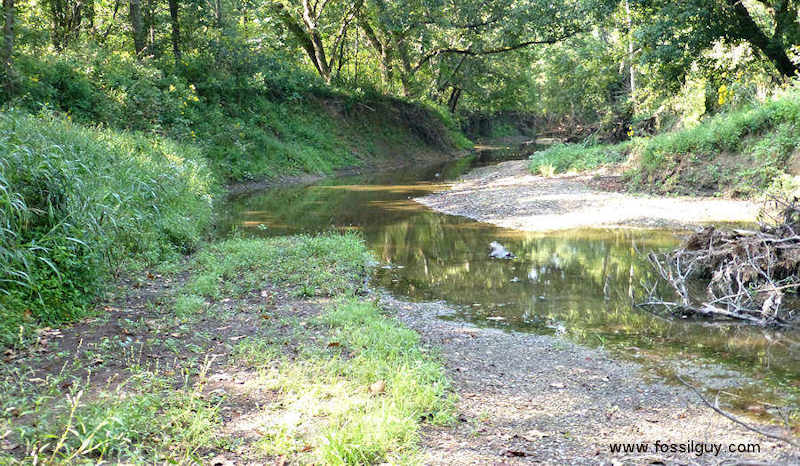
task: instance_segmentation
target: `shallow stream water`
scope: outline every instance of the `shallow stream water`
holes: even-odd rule
[[[486,153],[434,166],[376,174],[329,179],[307,186],[285,186],[239,196],[225,205],[225,226],[250,235],[266,236],[348,229],[359,230],[380,264],[373,283],[406,300],[444,300],[458,311],[442,318],[466,320],[479,325],[506,328],[510,330],[554,334],[582,343],[606,348],[619,355],[643,362],[643,375],[671,379],[678,374],[708,388],[725,390],[728,404],[758,412],[751,404],[759,400],[796,406],[800,389],[800,334],[662,315],[635,305],[644,299],[644,289],[656,280],[645,258],[647,251],[670,249],[680,243],[681,233],[661,230],[605,229],[531,233],[504,229],[465,218],[437,213],[415,202],[412,198],[448,188],[446,184],[475,166],[491,162]],[[493,260],[488,257],[488,243],[498,240],[517,256],[515,260]]]

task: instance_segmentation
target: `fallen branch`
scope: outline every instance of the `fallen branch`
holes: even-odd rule
[[[665,307],[672,312],[738,320],[761,326],[797,327],[792,321],[798,316],[797,298],[792,302],[792,297],[800,288],[800,236],[794,232],[800,229],[800,224],[785,223],[774,227],[763,226],[760,232],[738,230],[726,231],[708,227],[691,235],[680,248],[665,254],[649,253],[648,258],[658,276],[672,288],[679,298],[677,302],[661,299],[652,292],[644,305]],[[793,208],[783,208],[787,220],[796,221],[800,216]],[[695,284],[699,284],[699,280],[708,280],[704,296],[697,296]]]
[[[718,396],[714,404],[710,403],[700,392],[697,388],[685,381],[680,375],[676,375],[677,379],[697,395],[703,403],[719,414],[740,425],[751,431],[755,432],[765,437],[784,442],[789,444],[796,448],[800,448],[800,444],[796,443],[793,439],[763,431],[747,423],[730,413],[719,408]]]

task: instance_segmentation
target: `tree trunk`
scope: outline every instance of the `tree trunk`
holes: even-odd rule
[[[180,63],[181,59],[180,42],[179,10],[178,0],[168,0],[171,20],[171,29],[172,27],[171,37],[173,52],[176,64]]]
[[[456,110],[458,102],[462,93],[462,89],[457,87],[453,87],[448,101],[448,107],[451,113],[454,114]]]
[[[627,58],[629,66],[629,78],[631,99],[633,103],[634,113],[636,110],[636,71],[634,57],[633,30],[632,17],[630,9],[629,0],[625,0],[626,17],[628,30],[628,56]]]
[[[303,21],[308,33],[308,37],[313,49],[313,59],[316,63],[316,67],[326,83],[330,84],[331,78],[331,71],[326,56],[322,39],[317,26],[317,20],[311,7],[308,0],[302,0],[303,8]]]
[[[215,0],[215,18],[216,26],[219,30],[223,28],[223,8],[221,0]]]
[[[400,77],[402,88],[402,95],[407,98],[411,93],[410,84],[410,80],[414,74],[414,69],[412,68],[408,53],[407,45],[404,37],[401,37],[398,33],[393,33],[392,37],[395,48],[400,59],[401,68]],[[461,92],[459,88],[458,95],[456,98],[456,103]]]
[[[393,78],[393,71],[391,51],[388,45],[381,42],[371,25],[364,18],[359,18],[359,24],[364,31],[369,43],[376,51],[380,58],[379,62],[383,84],[388,88],[392,84]]]
[[[145,49],[145,34],[142,16],[141,4],[141,0],[130,0],[129,7],[130,5],[130,22],[131,22],[135,53],[137,57],[141,57]]]
[[[284,6],[278,3],[272,5],[274,13],[276,13],[287,28],[298,41],[306,52],[310,60],[317,70],[319,75],[324,78],[324,74],[323,69],[318,62],[314,45],[310,39],[307,32]]]
[[[3,36],[4,40],[1,57],[3,64],[4,78],[7,91],[11,93],[13,86],[12,65],[12,61],[15,33],[15,9],[14,0],[3,0],[4,23],[3,28]]]
[[[64,0],[50,0],[49,3],[50,10],[53,22],[52,27],[52,33],[51,40],[55,49],[58,51],[63,50],[64,46],[63,30],[64,4]]]
[[[736,33],[737,37],[750,43],[759,50],[772,62],[775,67],[783,76],[792,77],[799,71],[798,67],[791,61],[787,54],[781,37],[774,37],[771,39],[765,34],[751,16],[748,10],[740,0],[727,0],[728,4],[733,10],[738,22]]]
[[[145,0],[144,21],[144,28],[146,35],[146,49],[148,55],[153,55],[156,53],[155,46],[155,14],[153,2],[152,0]]]

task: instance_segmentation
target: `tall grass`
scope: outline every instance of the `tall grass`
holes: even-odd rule
[[[553,174],[592,169],[606,164],[622,162],[625,158],[626,144],[613,146],[600,145],[594,146],[588,146],[580,144],[569,145],[565,144],[556,144],[547,149],[537,152],[531,156],[530,168],[532,172],[544,176],[552,176]]]
[[[218,297],[223,293],[237,293],[250,290],[266,282],[276,282],[293,289],[295,294],[303,296],[334,296],[340,294],[353,294],[368,275],[368,265],[372,260],[364,247],[362,239],[355,233],[342,234],[304,235],[273,238],[268,240],[254,239],[232,239],[212,245],[196,255],[194,263],[195,273],[188,290],[199,295]]]
[[[101,278],[132,260],[153,263],[175,254],[193,251],[211,220],[211,206],[216,184],[204,162],[193,149],[166,140],[110,130],[88,129],[48,114],[35,117],[7,111],[0,116],[0,229],[0,344],[12,343],[23,327],[39,324],[52,324],[79,316],[101,288]]]

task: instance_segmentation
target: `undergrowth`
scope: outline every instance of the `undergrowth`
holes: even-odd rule
[[[529,167],[532,172],[544,176],[552,176],[559,173],[588,170],[596,168],[603,165],[622,162],[625,158],[625,153],[628,144],[621,144],[616,146],[572,144],[557,144],[545,150],[537,152],[531,156]]]
[[[224,66],[208,55],[186,56],[179,67],[147,59],[139,60],[129,54],[90,47],[84,50],[34,56],[22,55],[16,62],[19,91],[9,104],[36,113],[43,107],[68,115],[76,122],[158,134],[200,149],[220,178],[231,181],[251,180],[305,172],[324,173],[378,159],[402,158],[411,151],[434,150],[444,151],[469,145],[447,112],[433,107],[382,96],[375,92],[352,93],[331,89],[317,77],[289,65],[278,57],[257,55],[238,58]]]
[[[201,450],[214,446],[217,441],[218,404],[207,400],[201,392],[206,379],[206,369],[202,369],[194,383],[185,380],[182,387],[175,387],[174,383],[156,370],[133,366],[126,381],[113,387],[94,387],[86,381],[67,382],[66,374],[50,375],[47,380],[37,380],[38,388],[34,389],[23,381],[14,385],[10,384],[11,378],[3,378],[4,395],[0,399],[5,409],[17,410],[15,417],[22,416],[28,422],[15,428],[15,438],[21,445],[5,444],[26,451],[26,457],[20,458],[0,453],[0,464],[50,464],[54,465],[99,464],[104,462],[150,464],[197,464],[201,462]],[[65,395],[62,387],[72,385]]]
[[[765,103],[717,115],[692,128],[665,133],[650,137],[639,137],[621,144],[588,146],[580,145],[558,145],[536,153],[531,158],[530,168],[534,173],[551,174],[590,169],[605,164],[618,163],[626,159],[630,168],[626,178],[634,189],[662,193],[690,194],[695,193],[746,196],[754,195],[770,187],[772,183],[787,171],[787,163],[800,147],[800,96],[796,89]]]
[[[393,464],[416,464],[420,422],[424,420],[439,425],[453,422],[454,405],[448,394],[448,385],[442,365],[421,347],[418,334],[382,315],[380,308],[371,303],[349,299],[337,303],[317,321],[329,330],[327,347],[303,346],[298,357],[287,358],[265,341],[252,339],[241,342],[237,347],[237,362],[262,370],[256,385],[281,393],[280,400],[266,409],[264,436],[257,444],[263,454],[305,458],[300,461],[336,465],[376,464],[386,462]]]
[[[357,95],[334,91],[314,78],[268,57],[250,57],[230,66],[244,67],[235,74],[219,68],[210,56],[195,55],[173,69],[146,59],[90,47],[85,50],[35,56],[21,55],[16,62],[17,92],[0,115],[0,306],[0,345],[19,343],[30,326],[53,324],[79,318],[101,289],[102,282],[123,263],[151,264],[193,251],[211,223],[211,202],[218,195],[217,180],[236,181],[306,172],[329,173],[337,168],[403,157],[422,150],[446,151],[469,145],[450,115],[438,108],[363,92]],[[332,276],[322,270],[321,282]]]
[[[360,290],[369,270],[370,257],[361,238],[353,233],[259,239],[234,239],[218,244],[198,256],[194,267],[194,280],[188,283],[187,291],[222,298],[236,297],[259,289],[267,282],[280,284],[297,294],[336,297],[324,313],[310,324],[325,335],[322,341],[304,324],[294,322],[289,342],[272,337],[252,337],[239,342],[234,351],[235,365],[256,368],[261,375],[249,384],[260,390],[271,390],[280,394],[278,400],[264,407],[265,424],[260,427],[263,434],[256,447],[261,454],[289,457],[305,463],[354,465],[387,462],[394,464],[414,464],[421,420],[445,424],[452,421],[453,405],[442,365],[422,348],[418,334],[383,315],[381,309],[373,303],[360,300],[353,295]],[[285,347],[290,343],[297,346],[287,354]]]
[[[126,264],[136,263],[151,264],[194,251],[211,221],[212,200],[217,191],[215,179],[196,150],[165,139],[105,129],[90,129],[48,114],[31,116],[9,111],[0,116],[0,248],[0,344],[16,343],[27,328],[37,325],[49,325],[76,318],[84,312],[104,285],[103,280]]]
[[[356,233],[311,236],[305,235],[273,238],[268,240],[254,239],[233,239],[214,244],[195,256],[194,276],[187,287],[191,293],[217,298],[223,294],[241,294],[269,280],[290,287],[297,296],[331,296],[356,293],[367,277],[370,257],[364,248],[362,239]]]
[[[204,464],[221,457],[255,461],[353,465],[382,463],[419,464],[418,442],[422,423],[447,424],[453,422],[454,405],[442,364],[422,346],[419,335],[386,316],[376,303],[356,297],[369,273],[371,260],[363,240],[356,233],[262,239],[233,239],[206,246],[184,265],[190,277],[180,286],[141,292],[147,303],[114,305],[76,336],[68,330],[43,329],[33,350],[11,353],[15,362],[0,367],[0,464]],[[283,300],[293,293],[313,296],[308,300]],[[171,282],[185,273],[181,270],[164,279]],[[110,326],[121,330],[109,336]],[[297,309],[313,310],[303,315]]]

